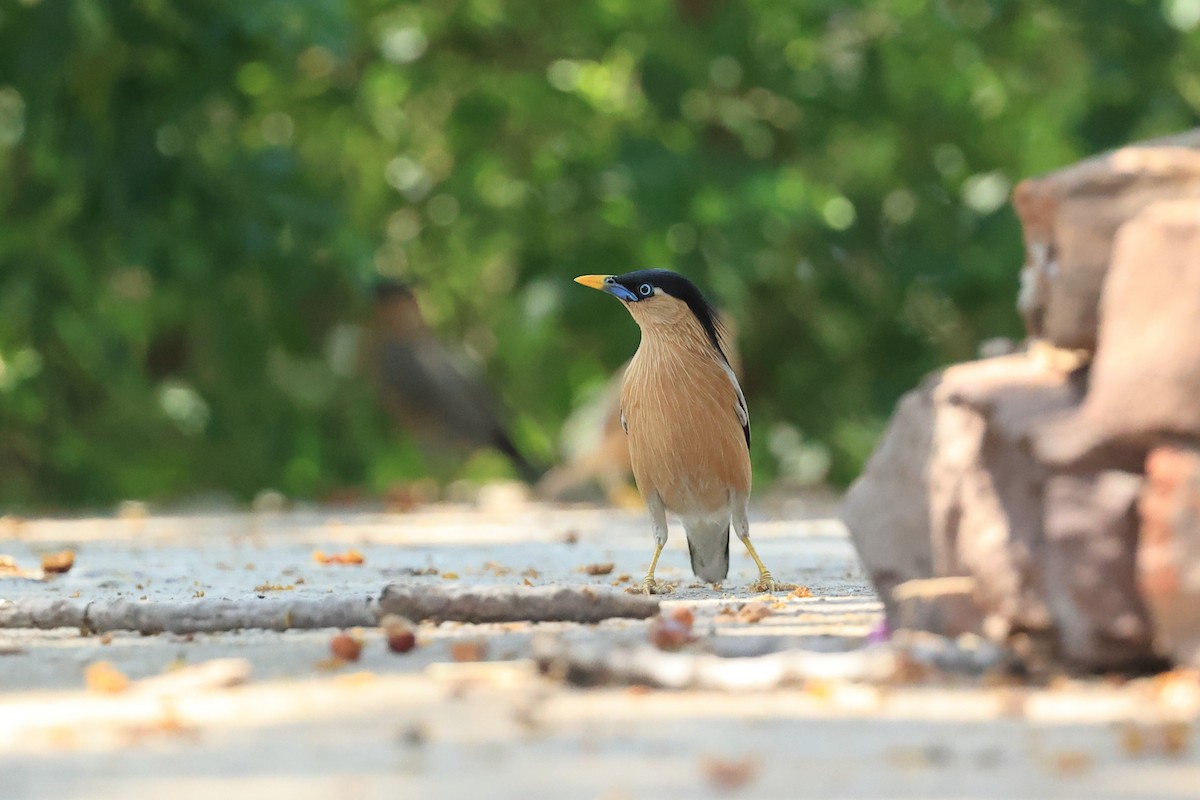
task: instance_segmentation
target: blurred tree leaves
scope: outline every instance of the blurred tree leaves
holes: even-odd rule
[[[1015,181],[1110,146],[1195,125],[1200,103],[1195,0],[1098,4],[1074,0],[677,1],[574,4],[488,0],[406,3],[371,0],[129,0],[20,0],[0,12],[0,503],[78,507],[127,496],[176,497],[222,489],[244,496],[268,485],[306,496],[406,470],[369,394],[346,363],[347,325],[365,319],[368,284],[378,274],[416,279],[430,321],[485,363],[527,447],[549,458],[561,418],[636,347],[637,330],[616,306],[571,285],[573,275],[666,265],[693,276],[737,319],[755,427],[827,452],[832,480],[847,481],[870,450],[895,399],[930,368],[972,355],[981,338],[1020,333],[1012,304],[1021,251],[1018,228],[1004,200]],[[788,459],[757,437],[754,462],[765,477]]]

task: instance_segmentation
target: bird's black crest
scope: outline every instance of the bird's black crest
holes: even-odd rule
[[[615,277],[615,282],[621,285],[640,298],[639,287],[647,283],[669,295],[686,303],[701,326],[713,346],[728,364],[728,359],[724,353],[721,342],[724,331],[715,309],[693,283],[680,274],[661,269],[649,269],[630,272]]]

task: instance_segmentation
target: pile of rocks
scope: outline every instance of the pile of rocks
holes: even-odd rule
[[[843,516],[894,628],[917,628],[950,635],[973,632],[1001,642],[1030,641],[1062,663],[1081,669],[1141,669],[1168,661],[1200,665],[1200,320],[1200,135],[1200,130],[1127,147],[1017,185],[1013,200],[1024,229],[1027,259],[1021,275],[1018,303],[1030,338],[1020,353],[955,365],[932,375],[901,399],[880,445],[844,501]]]

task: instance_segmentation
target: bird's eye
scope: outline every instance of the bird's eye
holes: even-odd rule
[[[654,290],[651,284],[647,283],[643,283],[639,288],[639,291],[642,296],[647,297],[651,295]]]

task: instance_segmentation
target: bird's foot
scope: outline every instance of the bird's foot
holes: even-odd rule
[[[656,579],[651,576],[647,576],[637,587],[630,587],[630,593],[639,593],[647,595],[662,595],[673,593],[675,589],[675,585],[661,580]]]
[[[769,593],[791,591],[797,588],[797,585],[776,581],[769,571],[763,571],[757,580],[750,584],[749,588],[752,592],[761,593]]]

